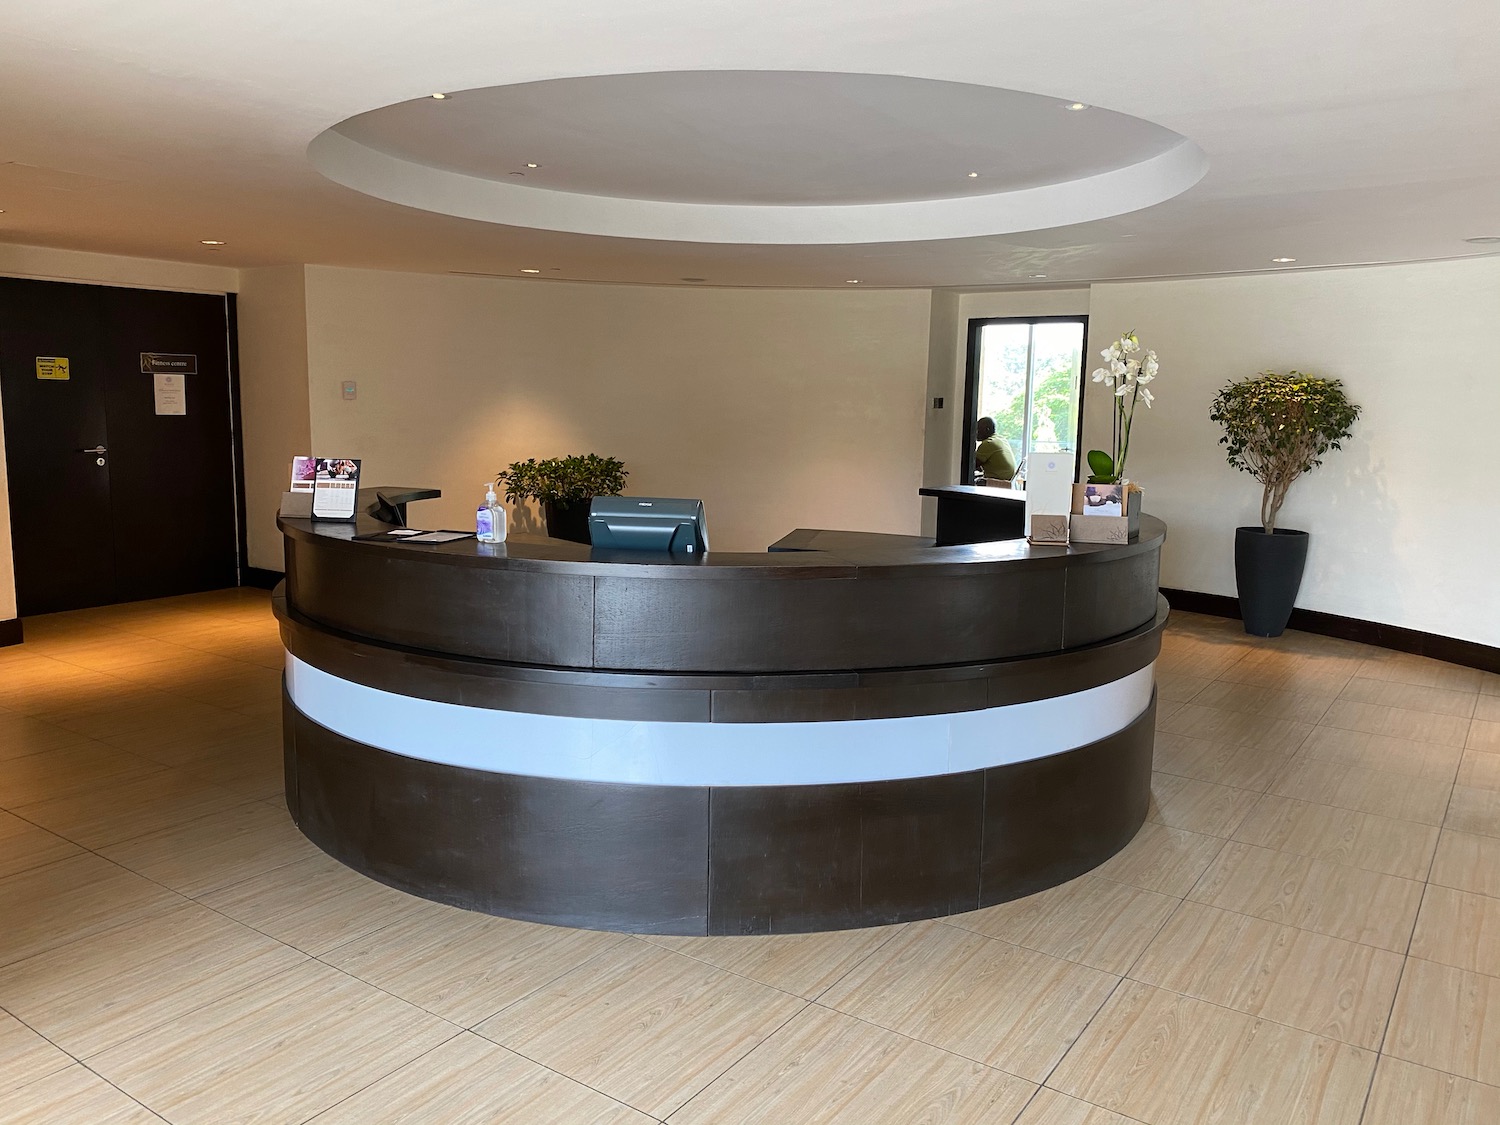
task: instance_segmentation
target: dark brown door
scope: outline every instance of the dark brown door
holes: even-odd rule
[[[3,412],[18,604],[22,616],[233,586],[237,579],[237,529],[225,297],[6,279],[0,279],[0,408]],[[153,374],[141,373],[141,352],[194,355],[197,373],[183,375],[186,414],[158,414]],[[67,357],[69,379],[38,379],[36,358]]]

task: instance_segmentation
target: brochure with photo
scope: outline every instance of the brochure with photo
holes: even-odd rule
[[[1083,501],[1082,514],[1094,516],[1121,516],[1125,514],[1125,484],[1102,484],[1088,483],[1083,486]]]
[[[290,490],[294,492],[314,492],[316,474],[316,459],[309,456],[305,457],[301,456],[294,458],[292,465]]]
[[[354,519],[360,467],[360,460],[343,458],[316,458],[312,510],[314,518],[333,519]]]

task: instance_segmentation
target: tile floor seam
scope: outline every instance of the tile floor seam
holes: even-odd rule
[[[1128,975],[1123,979],[1152,989],[1206,1005],[1260,1022],[1284,1028],[1376,1056],[1381,1053],[1379,1047],[1369,1047],[1323,1032],[1315,1031],[1256,1012],[1249,1012],[1194,993],[1184,992],[1160,983]],[[1406,958],[1402,955],[1387,950],[1393,956],[1402,957],[1403,970]],[[1381,1039],[1383,1044],[1386,1029],[1383,1025]],[[1392,1006],[1396,994],[1393,989]]]
[[[227,921],[258,934],[304,958],[306,962],[314,962],[349,979],[383,994],[388,997],[452,1026],[459,1031],[472,1031],[472,1027],[466,1027],[449,1018],[394,993],[378,983],[364,979],[335,964],[322,959],[334,950],[327,950],[324,955],[314,955],[243,920],[230,915],[214,906],[195,899],[190,899],[194,904],[222,917]],[[300,963],[267,975],[249,987],[257,987],[280,973],[291,971],[299,967]],[[204,1007],[212,1003],[219,1003],[246,990],[242,988],[199,1007]],[[358,936],[343,944],[350,944],[365,939]],[[399,920],[390,924],[398,924]]]
[[[43,1040],[67,1058],[68,1062],[59,1068],[34,1077],[4,1092],[3,1096],[9,1096],[36,1083],[55,1076],[75,1066],[81,1067],[160,1120],[167,1122],[166,1118],[151,1107],[141,1102],[114,1082],[89,1066],[86,1060],[72,1053],[8,1008],[0,1006],[0,1010]]]
[[[962,925],[946,917],[926,920],[945,925],[969,935],[988,938],[1037,954],[1084,968],[1110,975],[1117,975],[1096,965],[1020,942],[998,937]],[[1134,890],[1145,890],[1142,888],[1130,887]],[[1164,895],[1161,897],[1174,898],[1174,896]],[[1122,886],[1130,886],[1127,884],[1114,884]],[[1162,892],[1144,892],[1158,894]]]
[[[684,1111],[695,1099],[703,1094],[732,1071],[783,1030],[795,1019],[814,1005],[814,1001],[799,997],[804,1003],[760,1040],[751,1046],[742,1054],[674,1109],[659,1120],[670,1123],[671,1118]]]
[[[139,833],[90,846],[54,828],[49,828],[35,821],[27,819],[27,823],[58,837],[76,846],[93,852],[107,859],[95,848],[113,848],[136,841],[144,837],[171,830],[214,817],[222,816],[234,812],[247,805],[258,803],[260,798],[238,798],[237,794],[235,802],[221,809],[182,820],[166,826],[149,828]],[[41,802],[32,802],[27,806],[19,806],[2,810],[25,820],[22,810],[33,805],[50,803],[51,799]]]
[[[472,1029],[466,1029],[465,1033],[475,1035],[490,1044],[508,1052],[565,1080],[587,1088],[617,1104],[629,1110],[642,1115],[653,1121],[665,1122],[667,1118],[663,1118],[625,1102],[577,1077],[555,1068],[515,1048],[484,1036]]]
[[[1349,808],[1343,806],[1329,805],[1323,802],[1311,801],[1304,798],[1289,796],[1272,792],[1268,790],[1259,795],[1263,798],[1269,797],[1301,805],[1328,809],[1343,812],[1352,812],[1382,820],[1393,821],[1399,823],[1417,825],[1426,828],[1442,829],[1443,825],[1424,821],[1417,821],[1406,818],[1390,816],[1386,814],[1370,812],[1365,810]],[[1392,773],[1388,776],[1409,776]],[[1238,841],[1234,842],[1250,843],[1250,841]],[[1346,866],[1355,866],[1351,864],[1342,864]],[[1449,782],[1450,789],[1454,783]],[[1254,809],[1250,814],[1254,816]],[[1251,819],[1247,815],[1246,820]],[[1338,862],[1331,860],[1327,862]]]
[[[1126,978],[1122,975],[1116,979],[1108,994],[1073,1037],[1037,1085],[1038,1089],[1045,1088],[1057,1071],[1084,1038],[1095,1019],[1108,1005],[1118,992]],[[1057,1092],[1072,1097],[1059,1089]]]
[[[568,975],[585,967],[612,950],[608,947],[601,949],[590,955],[582,961],[561,970],[554,976],[548,977],[545,981],[538,984],[535,987],[527,989],[524,993],[513,998],[502,1005],[502,1006],[468,1026],[464,1029],[479,1035],[483,1038],[514,1051],[514,1048],[502,1043],[497,1040],[493,1040],[488,1036],[476,1031],[479,1025],[488,1021],[494,1019],[513,1007],[542,989],[550,986]],[[631,938],[637,937],[637,935],[632,934],[627,936]],[[363,978],[356,977],[354,978],[363,981]],[[363,983],[370,983],[375,987],[379,987],[367,981]],[[662,950],[666,953],[672,951]],[[423,1008],[422,1010],[426,1011],[429,1009]],[[347,973],[347,970],[339,970],[342,971]],[[414,1003],[410,1001],[405,1001],[408,1003]]]
[[[453,1035],[435,1044],[416,1056],[403,1062],[356,1090],[352,1091],[329,1105],[318,1110],[309,1116],[286,1125],[306,1125],[339,1106],[400,1070],[426,1057],[465,1033],[464,1029],[457,1029]]]
[[[708,966],[799,999],[810,1001],[815,1000],[837,985],[892,940],[911,923],[888,923],[892,931],[878,944],[862,955],[837,978],[821,988],[816,996],[807,996],[801,993],[793,992],[743,972],[720,965],[689,951],[655,943],[650,940],[651,936],[672,937],[716,937],[725,935],[656,935],[634,934],[627,935],[656,949],[660,949],[679,954]],[[793,933],[774,934],[752,936],[777,937],[801,936]],[[947,923],[946,917],[922,920]],[[847,931],[809,931],[813,933],[834,933]]]
[[[1268,918],[1229,907],[1186,897],[1185,901],[1217,910],[1258,921],[1270,922],[1300,931],[1353,944],[1383,952],[1401,955],[1400,951],[1377,945],[1370,942],[1328,933],[1292,922]],[[1406,882],[1420,883],[1420,880],[1391,875],[1386,877],[1394,879],[1401,879]],[[1287,852],[1278,853],[1296,858],[1310,858]],[[1413,914],[1413,926],[1414,928],[1416,915]],[[1275,851],[1275,849],[1263,849],[1259,850]],[[1350,870],[1364,870],[1356,867]],[[1382,874],[1377,872],[1368,872],[1372,874]],[[1245,845],[1255,847],[1257,845]]]
[[[50,945],[9,961],[0,961],[0,970],[44,954],[54,952],[81,941],[99,937],[140,921],[136,918],[122,921],[83,936],[70,938],[54,945]],[[189,897],[114,862],[107,857],[88,849],[83,849],[84,853],[111,864],[130,875],[144,880],[156,887],[178,897],[187,903],[194,902]],[[53,862],[58,864],[76,860],[81,856],[73,855]],[[32,874],[44,867],[53,865],[49,863],[17,874]],[[0,879],[0,885],[7,881]],[[7,876],[7,880],[16,876]]]
[[[865,1025],[986,1068],[1033,1085],[1041,1085],[1032,1080],[997,1065],[964,1053],[951,1047],[940,1045],[895,1028],[888,1027],[869,1018],[818,1000],[807,1001],[808,1006],[815,1006],[853,1020]]]

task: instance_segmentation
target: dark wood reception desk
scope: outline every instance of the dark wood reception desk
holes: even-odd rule
[[[284,518],[287,578],[274,600],[288,656],[285,708],[287,804],[303,833],[339,860],[397,888],[475,909],[558,924],[677,934],[769,933],[870,925],[976,909],[1054,885],[1096,866],[1132,838],[1146,815],[1153,739],[1153,667],[1167,610],[1156,589],[1163,524],[1146,516],[1138,543],[1035,548],[1022,540],[934,548],[913,537],[802,531],[767,553],[716,553],[675,561],[522,535],[495,546],[468,540],[437,546],[354,541],[359,526]]]

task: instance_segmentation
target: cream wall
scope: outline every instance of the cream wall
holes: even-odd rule
[[[1096,285],[1090,299],[1090,357],[1121,332],[1132,329],[1162,357],[1155,409],[1137,414],[1127,472],[1146,488],[1145,506],[1170,526],[1162,570],[1163,586],[1233,595],[1233,528],[1258,522],[1259,484],[1226,465],[1208,406],[1222,384],[1269,368],[1342,378],[1352,400],[1365,408],[1349,442],[1293,487],[1277,525],[1311,532],[1310,554],[1298,606],[1500,646],[1500,599],[1493,591],[1500,536],[1485,489],[1495,475],[1493,449],[1500,420],[1500,365],[1493,342],[1500,319],[1500,258],[1194,280]],[[1107,401],[1097,395],[1086,415],[1086,446],[1107,444]]]
[[[230,268],[153,260],[7,244],[0,244],[0,276],[222,293],[238,289],[238,271]],[[3,429],[0,429],[0,621],[16,617],[14,573]]]
[[[284,568],[282,541],[275,522],[280,499],[287,486],[292,457],[311,454],[312,444],[308,389],[307,331],[305,267],[300,265],[243,270],[238,300],[242,420],[246,439],[244,444],[248,566],[279,571]]]
[[[704,498],[714,549],[758,550],[798,526],[915,533],[919,526],[930,294],[926,291],[793,291],[660,288],[480,279],[312,267],[306,272],[311,433],[317,452],[362,457],[366,481],[440,486],[445,496],[412,509],[423,524],[469,528],[485,482],[512,460],[592,451],[621,458],[630,470],[629,492]],[[356,380],[357,400],[340,399],[340,383]]]

